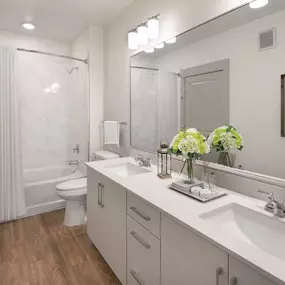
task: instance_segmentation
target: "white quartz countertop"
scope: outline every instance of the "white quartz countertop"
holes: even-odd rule
[[[173,179],[162,180],[157,177],[156,166],[151,167],[152,172],[126,177],[122,177],[112,172],[109,167],[117,164],[128,163],[137,164],[134,159],[129,157],[119,159],[90,162],[85,164],[90,168],[95,170],[123,187],[131,193],[146,201],[159,210],[164,214],[168,215],[189,229],[231,255],[265,276],[277,284],[285,285],[285,255],[283,260],[276,257],[247,242],[233,236],[225,234],[225,231],[220,231],[218,226],[214,222],[210,222],[201,218],[200,215],[211,211],[231,203],[235,203],[256,211],[273,219],[278,219],[271,214],[266,212],[264,209],[265,202],[227,190],[227,195],[207,203],[202,203],[168,188],[172,182],[183,179],[177,174],[173,174]],[[285,221],[281,219],[279,220],[284,223],[284,237],[285,235]]]

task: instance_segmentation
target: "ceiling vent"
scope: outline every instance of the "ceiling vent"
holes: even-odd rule
[[[277,47],[276,46],[276,29],[274,28],[269,30],[261,32],[259,35],[259,50],[262,51],[273,48]]]

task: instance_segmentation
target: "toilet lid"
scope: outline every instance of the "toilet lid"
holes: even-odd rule
[[[68,191],[81,190],[87,188],[87,179],[86,177],[84,178],[76,179],[67,181],[59,184],[56,187],[56,189],[59,191]]]

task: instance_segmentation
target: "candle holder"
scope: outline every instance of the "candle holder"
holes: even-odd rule
[[[169,141],[166,139],[162,139],[160,143],[160,149],[157,150],[157,174],[159,178],[163,179],[167,179],[171,178],[171,162],[172,156],[170,152],[169,151]]]

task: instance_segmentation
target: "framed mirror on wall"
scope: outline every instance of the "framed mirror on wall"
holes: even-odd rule
[[[207,139],[216,128],[223,127],[233,133],[231,139],[236,135],[235,131],[242,136],[242,147],[235,145],[229,149],[229,154],[232,161],[231,167],[280,178],[285,179],[285,129],[284,100],[285,48],[285,0],[274,0],[261,9],[252,9],[247,5],[212,20],[172,39],[164,43],[164,48],[155,48],[151,54],[149,49],[136,55],[131,58],[131,144],[132,148],[144,151],[155,152],[159,146],[160,140],[165,137],[170,141],[182,127],[189,128],[197,128]],[[210,154],[206,155],[201,159],[217,164],[221,153],[212,147]],[[280,78],[282,74],[282,100],[280,109]]]

